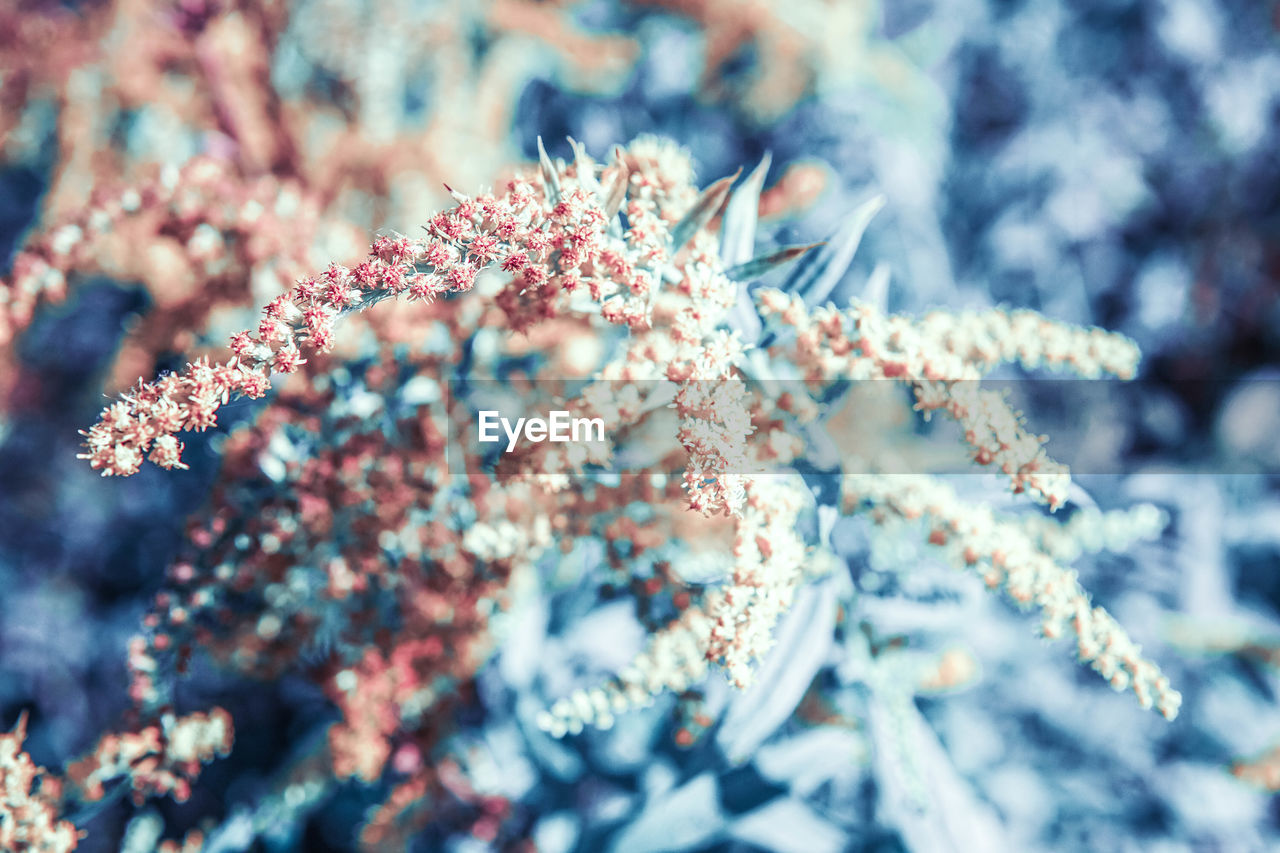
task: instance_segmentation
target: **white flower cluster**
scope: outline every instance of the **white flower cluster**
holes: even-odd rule
[[[43,780],[38,784],[45,771],[33,763],[22,747],[26,732],[26,718],[24,713],[11,733],[0,733],[0,849],[17,853],[66,853],[77,846],[79,836],[72,822],[59,819],[58,797]]]
[[[798,515],[809,499],[800,485],[788,477],[746,477],[744,508],[735,519],[734,566],[730,583],[707,591],[699,602],[684,610],[681,617],[651,637],[647,649],[625,670],[605,686],[577,691],[539,716],[539,726],[556,737],[579,733],[587,724],[608,729],[617,713],[651,703],[662,691],[683,691],[705,677],[712,662],[720,664],[738,688],[750,685],[755,663],[773,647],[776,622],[790,606],[810,553],[795,528]]]
[[[761,312],[795,329],[796,339],[786,353],[811,382],[822,383],[842,379],[863,380],[895,378],[912,386],[921,411],[943,410],[959,421],[977,464],[996,467],[1009,477],[1014,492],[1025,493],[1055,509],[1065,503],[1071,483],[1067,467],[1049,458],[1042,446],[1047,439],[1027,432],[1023,418],[1000,393],[976,385],[997,364],[1016,361],[1031,369],[1039,366],[1068,367],[1090,379],[1109,374],[1126,380],[1135,374],[1139,351],[1129,338],[1095,328],[1085,329],[1054,322],[1033,312],[996,310],[950,315],[935,311],[919,321],[899,315],[887,316],[868,303],[855,303],[848,312],[825,307],[809,312],[800,296],[767,289],[759,297]]]
[[[1062,523],[1036,514],[1022,520],[1022,528],[1040,550],[1059,562],[1070,563],[1086,553],[1097,553],[1103,551],[1122,552],[1138,542],[1158,539],[1170,521],[1166,512],[1151,504],[1139,504],[1125,509],[1106,511],[1091,507],[1078,510]]]
[[[866,508],[908,520],[923,519],[932,529],[929,542],[946,548],[954,564],[978,571],[990,588],[1003,587],[1014,600],[1023,605],[1035,604],[1042,610],[1042,634],[1050,639],[1062,636],[1068,626],[1078,639],[1078,654],[1118,690],[1132,689],[1144,709],[1154,706],[1168,719],[1176,717],[1182,698],[1155,664],[1142,657],[1140,649],[1104,608],[1092,606],[1088,595],[1079,585],[1076,573],[1059,565],[1017,521],[998,520],[986,506],[964,503],[948,485],[928,476],[902,476],[846,475],[843,482],[843,502],[846,513]]]
[[[790,606],[811,555],[796,530],[798,515],[809,495],[790,481],[746,474],[747,439],[770,415],[746,402],[739,366],[744,362],[736,336],[718,330],[735,293],[704,232],[698,229],[673,276],[680,284],[659,294],[652,314],[656,326],[635,334],[625,355],[605,368],[601,376],[628,382],[660,375],[680,385],[673,403],[681,420],[679,438],[689,456],[685,479],[691,506],[709,516],[727,510],[734,518],[733,573],[727,584],[694,594],[678,619],[652,636],[646,652],[608,684],[561,699],[539,717],[542,728],[556,736],[579,732],[587,725],[607,727],[623,709],[649,702],[659,691],[688,689],[717,663],[738,688],[750,685],[755,663],[772,647],[777,620]],[[1066,502],[1071,483],[1068,468],[1052,460],[1003,393],[981,388],[978,382],[1000,363],[1071,369],[1083,377],[1133,377],[1140,353],[1124,335],[1058,323],[1031,311],[936,312],[919,319],[886,315],[870,304],[855,302],[848,310],[807,306],[804,286],[790,292],[766,289],[757,296],[760,315],[784,327],[773,346],[746,359],[749,378],[802,377],[809,385],[773,402],[802,423],[819,416],[821,396],[842,381],[897,379],[913,390],[918,411],[943,410],[960,424],[975,463],[1001,470],[1014,489],[1056,509]],[[1045,637],[1059,637],[1069,625],[1079,640],[1079,654],[1118,689],[1132,688],[1144,707],[1156,706],[1169,719],[1177,714],[1181,697],[1104,609],[1093,607],[1072,572],[1055,561],[1088,549],[1150,537],[1163,519],[1144,509],[1122,516],[1079,514],[1057,533],[1037,522],[998,521],[986,507],[963,505],[945,485],[925,476],[845,476],[845,512],[871,508],[876,519],[928,519],[931,543],[949,548],[959,564],[977,569],[991,587],[1003,586],[1017,602],[1040,605]],[[673,155],[665,148],[648,158],[631,155],[633,207],[653,218],[655,231],[690,209],[692,217],[718,190],[715,184],[695,203],[687,189],[656,174],[655,164]],[[866,448],[842,448],[842,462]],[[785,441],[770,441],[787,460]]]

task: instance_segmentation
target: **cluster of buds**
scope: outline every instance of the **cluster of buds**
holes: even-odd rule
[[[265,307],[259,327],[232,335],[233,359],[221,365],[193,362],[183,373],[142,385],[103,412],[101,420],[86,434],[86,460],[105,475],[131,475],[147,457],[162,467],[180,467],[181,444],[173,437],[179,431],[212,427],[216,409],[233,394],[260,398],[270,387],[270,375],[294,373],[310,355],[327,353],[335,344],[335,324],[340,316],[396,296],[418,302],[472,290],[482,269],[494,267],[511,276],[511,284],[497,299],[515,325],[554,317],[567,308],[565,295],[585,286],[597,300],[606,300],[620,289],[647,301],[657,280],[642,267],[654,259],[636,257],[638,237],[610,235],[605,206],[625,196],[630,172],[620,153],[608,197],[584,189],[587,175],[595,184],[594,165],[581,161],[562,175],[549,163],[533,180],[514,179],[503,196],[456,197],[457,206],[432,218],[426,239],[383,237],[374,242],[367,259],[352,269],[334,263],[318,276],[307,278]],[[598,275],[612,257],[622,259],[609,277]],[[614,321],[633,326],[632,319],[618,316]]]
[[[768,289],[759,295],[761,314],[795,330],[795,339],[777,353],[799,367],[810,381],[819,385],[840,380],[896,379],[910,385],[925,416],[941,409],[960,423],[976,464],[994,467],[1009,477],[1013,492],[1027,494],[1055,509],[1065,504],[1071,484],[1067,467],[1049,458],[1043,447],[1047,438],[1027,433],[1022,416],[996,391],[981,388],[977,381],[1001,362],[1019,362],[1025,367],[1069,367],[1088,379],[1108,375],[1127,380],[1135,374],[1139,351],[1126,337],[1098,329],[1082,329],[1051,321],[1030,311],[947,314],[935,311],[917,323],[904,316],[885,316],[870,304],[857,303],[848,312],[831,308],[807,309],[801,296]]]
[[[577,692],[559,701],[539,716],[539,726],[556,737],[579,732],[588,725],[609,729],[618,713],[651,703],[655,696],[667,691],[681,692],[692,688],[706,676],[712,664],[719,664],[736,687],[745,688],[751,684],[755,664],[767,653],[774,643],[774,628],[781,615],[787,611],[804,576],[804,565],[812,555],[796,530],[797,517],[808,501],[802,489],[789,479],[765,476],[746,478],[744,508],[734,519],[733,568],[730,581],[690,602],[677,619],[652,634],[647,648],[629,667],[603,686]]]
[[[1138,504],[1130,508],[1106,511],[1091,507],[1078,509],[1065,520],[1050,519],[1040,515],[1029,515],[1021,521],[1023,530],[1037,548],[1062,564],[1070,564],[1086,553],[1097,553],[1103,551],[1122,552],[1139,542],[1157,540],[1169,524],[1168,514],[1152,504]]]
[[[146,287],[154,306],[131,333],[117,362],[117,372],[150,372],[162,354],[191,350],[195,337],[217,309],[251,305],[261,293],[279,292],[278,281],[288,281],[307,268],[307,250],[316,227],[317,203],[298,185],[270,177],[247,179],[238,176],[227,162],[200,156],[180,168],[166,167],[123,189],[97,188],[87,204],[47,227],[16,255],[9,277],[0,281],[0,348],[6,347],[30,322],[39,304],[64,300],[72,277],[101,271],[121,280],[139,279]]]
[[[169,795],[180,802],[190,797],[191,783],[203,764],[229,753],[233,739],[231,715],[219,707],[207,713],[196,713],[183,717],[165,713],[159,721],[134,732],[105,735],[86,757],[68,766],[68,777],[82,793],[82,799],[92,802],[104,798],[109,784],[118,780],[127,780],[136,803],[141,804],[147,797]]]
[[[18,853],[66,853],[76,848],[80,836],[73,824],[61,818],[62,782],[34,764],[22,747],[26,736],[26,719],[24,714],[11,732],[0,734],[0,848]]]
[[[169,374],[150,384],[141,383],[119,401],[104,409],[99,422],[88,431],[84,431],[86,452],[80,455],[105,475],[127,476],[137,472],[146,458],[163,468],[187,468],[181,457],[184,444],[175,437],[181,431],[203,431],[217,424],[217,410],[235,393],[251,398],[261,398],[270,386],[268,377],[261,371],[246,367],[234,360],[226,364],[210,365],[207,359],[199,359],[179,374]]]
[[[1231,767],[1232,775],[1244,782],[1270,792],[1280,791],[1280,747],[1275,747],[1254,758],[1235,762]]]
[[[105,735],[88,755],[68,767],[65,779],[36,766],[22,748],[26,733],[26,718],[24,714],[12,731],[0,735],[0,848],[17,853],[70,853],[84,835],[62,816],[70,800],[94,802],[104,799],[113,786],[125,786],[139,805],[149,796],[170,795],[180,801],[186,799],[203,764],[229,752],[233,734],[230,715],[219,707],[206,714],[198,713],[179,718],[167,713],[157,722],[132,732]]]
[[[1078,657],[1110,682],[1116,690],[1132,689],[1143,709],[1154,707],[1167,719],[1175,718],[1182,698],[1156,664],[1141,656],[1141,650],[1105,609],[1091,605],[1088,594],[1080,587],[1076,573],[1063,567],[1033,541],[1016,522],[998,520],[987,507],[966,504],[944,483],[926,476],[845,475],[842,483],[844,511],[851,512],[868,508],[881,519],[921,520],[930,528],[929,543],[946,549],[953,564],[976,571],[991,589],[1003,588],[1014,601],[1024,606],[1037,605],[1042,612],[1041,633],[1051,640],[1062,636],[1069,629],[1077,638]]]

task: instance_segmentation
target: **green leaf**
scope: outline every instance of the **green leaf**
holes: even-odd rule
[[[595,162],[588,154],[584,145],[570,137],[566,138],[574,152],[577,177],[583,187],[600,197],[601,193],[601,188],[595,174]]]
[[[787,247],[780,250],[737,265],[727,270],[726,275],[733,280],[741,282],[748,282],[797,259],[814,249],[826,245],[822,242],[807,245]]]
[[[604,213],[607,219],[611,222],[616,219],[626,196],[629,184],[630,172],[627,166],[619,160],[620,171],[616,175],[605,202]]]
[[[823,304],[827,299],[847,270],[868,224],[885,203],[884,195],[876,195],[860,205],[849,215],[837,231],[826,243],[821,250],[806,257],[783,289],[799,294],[809,308]]]
[[[767,152],[761,161],[733,193],[725,210],[723,221],[721,243],[721,256],[726,267],[732,267],[744,264],[751,258],[754,249],[760,196],[765,178],[771,163],[771,154]]]
[[[549,194],[549,200],[553,206],[559,203],[561,196],[561,188],[558,173],[545,149],[540,134],[537,138],[537,144],[541,169]]]
[[[688,213],[672,228],[670,254],[673,256],[682,249],[697,232],[707,225],[723,205],[733,183],[741,172],[740,168],[733,175],[720,179],[705,189]]]

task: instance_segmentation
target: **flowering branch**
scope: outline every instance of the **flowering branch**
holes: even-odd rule
[[[548,285],[553,274],[569,273],[590,259],[592,244],[602,235],[602,217],[580,191],[546,211],[541,204],[542,194],[529,183],[514,183],[505,197],[461,198],[457,207],[432,219],[429,239],[378,238],[365,261],[352,269],[332,264],[318,277],[305,279],[265,308],[258,328],[235,334],[230,344],[235,357],[223,364],[195,361],[182,372],[140,386],[103,411],[100,421],[84,434],[86,453],[80,455],[105,476],[135,474],[145,457],[163,468],[184,467],[176,433],[189,430],[202,431],[216,424],[216,410],[234,395],[261,398],[271,386],[270,373],[290,374],[306,362],[303,355],[328,352],[334,345],[335,322],[343,313],[397,297],[428,301],[445,294],[470,291],[481,268],[499,266],[533,291]]]
[[[199,713],[180,718],[165,713],[159,723],[146,726],[139,731],[104,736],[88,756],[68,766],[65,780],[35,765],[22,749],[26,734],[25,713],[11,732],[0,734],[0,848],[17,853],[69,853],[83,836],[63,814],[71,799],[92,803],[106,800],[110,783],[131,788],[136,803],[141,804],[146,797],[169,794],[181,802],[190,796],[191,784],[205,762],[228,754],[233,736],[230,714],[218,707],[207,714]]]
[[[1060,637],[1068,627],[1076,635],[1079,658],[1108,680],[1116,690],[1132,689],[1144,709],[1154,705],[1167,720],[1175,718],[1182,700],[1157,665],[1140,656],[1141,650],[1104,608],[1092,606],[1088,595],[1080,586],[1075,572],[1064,568],[1043,552],[1017,523],[997,520],[988,508],[965,503],[949,487],[931,477],[902,475],[889,476],[845,475],[842,484],[843,507],[846,512],[868,509],[909,521],[922,520],[930,527],[929,543],[945,548],[954,564],[977,571],[989,588],[1002,587],[1019,605],[1037,605],[1042,611],[1041,633],[1050,640]]]
[[[1065,503],[1071,482],[1066,467],[1050,459],[1042,447],[1047,438],[1026,433],[1024,419],[997,392],[979,389],[976,382],[1000,362],[1017,361],[1029,368],[1067,366],[1089,379],[1111,374],[1125,380],[1134,376],[1139,355],[1136,346],[1124,336],[1097,329],[1080,329],[1051,321],[1032,311],[993,311],[955,315],[933,312],[917,323],[904,316],[884,316],[869,304],[859,303],[845,313],[829,307],[808,311],[800,296],[767,289],[758,296],[762,314],[796,330],[794,342],[782,352],[813,381],[896,379],[912,386],[920,411],[945,410],[961,424],[976,463],[995,466],[1010,478],[1014,493],[1026,493],[1054,509]]]

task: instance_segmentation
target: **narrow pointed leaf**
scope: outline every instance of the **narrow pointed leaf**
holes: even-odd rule
[[[725,275],[737,282],[737,300],[731,309],[727,318],[732,328],[737,329],[745,343],[754,344],[761,340],[763,326],[759,313],[748,291],[748,283],[772,270],[785,265],[824,244],[817,243],[806,246],[788,247],[776,252],[752,260],[728,270]]]
[[[537,136],[537,145],[541,170],[550,195],[552,205],[558,204],[561,197],[561,191],[558,173],[544,147],[541,136]]]
[[[888,310],[888,290],[890,282],[890,270],[887,263],[881,262],[876,266],[868,280],[862,299],[886,314]]]
[[[733,183],[741,172],[740,168],[733,175],[720,179],[705,189],[688,213],[676,224],[671,233],[672,246],[670,251],[673,256],[683,248],[693,236],[709,222],[721,208]]]
[[[726,267],[742,265],[751,258],[754,250],[760,195],[771,161],[771,153],[767,152],[756,167],[733,193],[726,207],[722,229],[721,256]]]
[[[454,189],[449,184],[445,183],[443,185],[446,190],[455,201],[461,203],[469,200],[470,197]]]
[[[771,271],[787,264],[801,257],[812,250],[826,244],[820,242],[808,245],[787,247],[780,250],[737,265],[727,270],[726,274],[729,278],[743,282],[749,282]]]
[[[837,607],[834,581],[827,579],[802,588],[796,595],[791,610],[780,619],[776,630],[777,642],[761,663],[754,683],[731,699],[715,740],[724,754],[734,764],[747,761],[760,745],[792,715],[818,672],[825,665],[832,646]]]
[[[805,257],[786,285],[785,290],[801,295],[806,305],[811,308],[824,303],[847,270],[868,224],[885,203],[885,196],[877,195],[862,204],[849,215],[837,231],[821,250]]]
[[[616,175],[605,202],[604,211],[606,217],[611,223],[616,219],[625,198],[629,182],[630,173],[628,167],[624,164],[620,164],[620,170]]]
[[[726,319],[732,329],[737,330],[740,334],[741,339],[745,344],[754,345],[759,340],[763,328],[763,324],[750,296],[745,282],[740,281],[736,283],[737,297],[736,301],[729,311]]]
[[[601,188],[595,174],[595,164],[593,160],[588,154],[584,145],[570,137],[566,137],[575,155],[575,163],[578,179],[584,187],[599,196]]]

